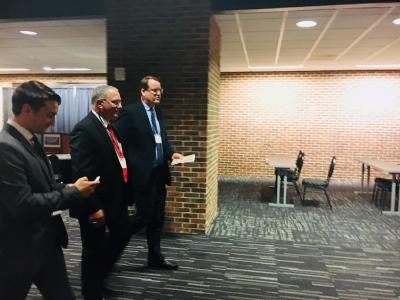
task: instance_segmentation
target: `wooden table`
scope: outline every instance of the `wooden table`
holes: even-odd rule
[[[276,184],[277,182],[276,191],[276,203],[269,203],[270,206],[281,207],[294,207],[294,204],[287,204],[287,176],[285,172],[283,172],[283,186],[284,184],[282,204],[280,201],[280,191],[281,181],[280,170],[296,169],[296,165],[294,159],[291,157],[283,155],[274,155],[265,161],[269,165],[275,168],[276,172]]]
[[[395,210],[396,194],[396,184],[400,176],[400,165],[398,164],[376,159],[365,158],[361,158],[356,160],[362,164],[361,187],[361,192],[364,193],[364,187],[365,169],[367,169],[367,192],[369,191],[370,183],[370,169],[371,167],[378,170],[388,174],[392,175],[391,200],[390,211],[383,211],[383,214],[390,215],[396,215],[400,216],[400,192],[399,194],[398,203],[399,203],[397,211]]]

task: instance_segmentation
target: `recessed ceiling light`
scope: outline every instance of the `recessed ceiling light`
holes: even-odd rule
[[[35,35],[39,34],[38,33],[33,31],[22,30],[18,32],[22,33],[21,34],[34,36]]]
[[[393,24],[398,25],[400,25],[400,18],[395,19],[393,20]]]
[[[317,25],[317,22],[310,20],[302,20],[304,21],[300,21],[296,23],[297,27],[304,28],[309,28],[313,27]]]
[[[30,71],[30,69],[26,68],[0,68],[0,72],[23,72]]]
[[[49,71],[74,71],[78,72],[87,71],[91,71],[91,69],[89,68],[54,68],[46,66],[42,68],[44,69],[42,70]]]

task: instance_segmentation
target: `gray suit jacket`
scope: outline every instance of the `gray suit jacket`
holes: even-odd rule
[[[7,124],[0,133],[0,235],[1,239],[0,246],[0,266],[5,270],[12,268],[25,269],[40,266],[52,251],[61,245],[67,246],[68,238],[64,225],[60,216],[56,217],[51,216],[52,211],[68,209],[82,202],[79,192],[75,187],[66,189],[56,184],[48,161],[35,151],[32,145],[13,127]]]

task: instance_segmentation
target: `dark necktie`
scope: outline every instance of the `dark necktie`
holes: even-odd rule
[[[33,135],[33,136],[30,140],[32,144],[34,152],[40,157],[45,164],[47,168],[48,172],[48,174],[54,181],[54,177],[52,168],[48,158],[42,146],[39,141],[35,135]]]
[[[156,166],[163,164],[164,159],[163,154],[163,150],[162,143],[157,143],[156,141]],[[161,136],[157,128],[157,124],[156,122],[154,108],[150,108],[151,116],[151,124],[152,130],[154,134],[158,134],[160,137],[161,139]]]
[[[40,143],[36,136],[34,134],[33,137],[31,139],[32,144],[36,154],[38,154],[46,163],[47,166],[48,164],[48,160],[43,148]]]
[[[58,216],[53,217],[53,219],[59,231],[57,235],[57,242],[65,249],[68,245],[68,235],[64,224],[62,219],[60,215],[56,215]],[[31,137],[31,142],[35,152],[39,155],[39,157],[43,159],[49,171],[51,170],[49,161],[46,155],[42,146],[39,141],[35,135],[33,135],[32,139]]]
[[[122,149],[119,144],[115,134],[110,124],[107,128],[116,152],[120,160],[121,159],[125,159],[124,156]],[[122,168],[123,174],[123,179],[125,183],[128,181],[128,171],[126,166],[126,162],[125,161],[125,166],[126,167]]]

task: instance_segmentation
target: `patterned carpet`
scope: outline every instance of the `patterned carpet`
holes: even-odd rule
[[[323,195],[315,194],[309,195],[319,206],[302,206],[296,199],[296,194],[290,189],[288,197],[295,200],[295,208],[271,208],[266,202],[271,195],[270,182],[241,180],[242,181],[222,180],[219,187],[219,214],[208,236],[166,233],[163,239],[163,249],[167,257],[180,265],[179,271],[157,271],[144,267],[146,260],[146,244],[143,235],[135,235],[117,265],[108,283],[120,295],[112,299],[281,299],[400,299],[400,218],[385,216],[367,199],[355,194],[348,186],[330,189],[334,210],[329,210]],[[66,217],[72,244],[65,252],[71,282],[78,297],[80,294],[79,270],[80,256],[79,229],[75,221]],[[41,299],[34,286],[30,292],[28,299]]]

